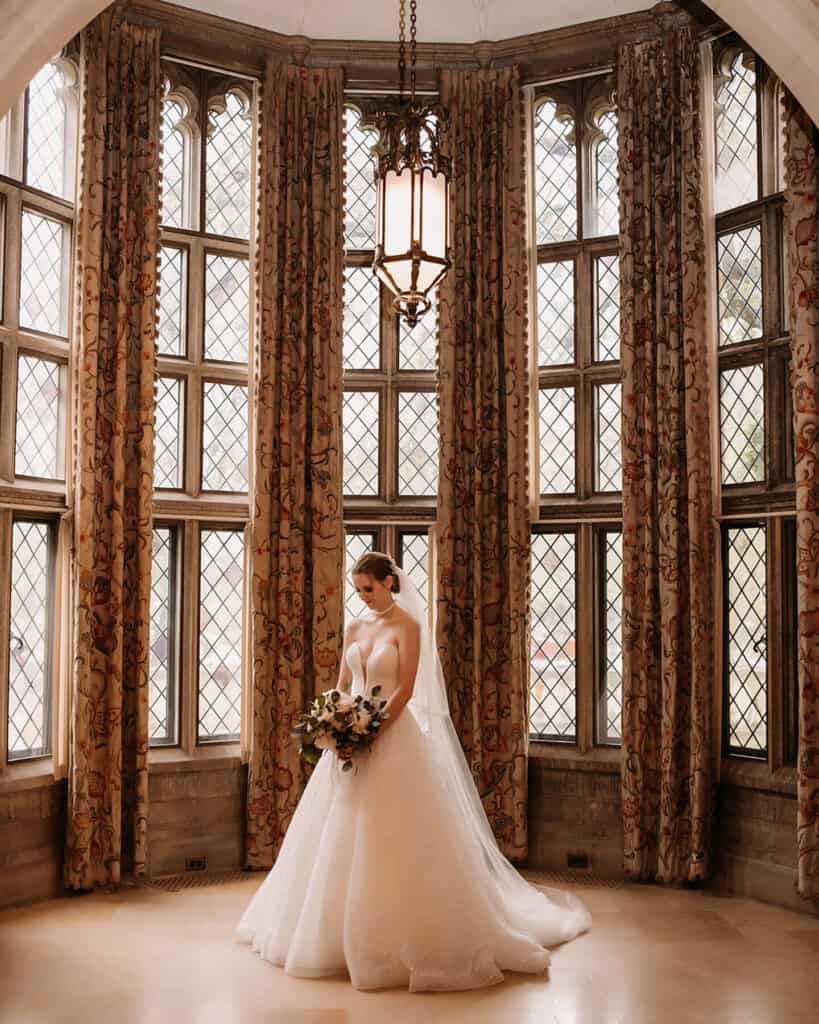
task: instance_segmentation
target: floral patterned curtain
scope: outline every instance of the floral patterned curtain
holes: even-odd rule
[[[65,881],[69,888],[83,889],[119,882],[123,871],[144,874],[147,854],[149,629],[151,555],[156,292],[159,227],[161,76],[158,30],[133,27],[109,9],[83,32],[81,141],[82,145],[76,228],[76,324],[74,338],[74,554],[75,606],[73,695]]]
[[[441,73],[442,102],[450,114],[449,143],[454,163],[451,230],[454,265],[441,290],[439,364],[440,476],[438,510],[438,577],[437,636],[452,716],[499,845],[507,856],[522,860],[527,854],[527,763],[529,515],[528,482],[527,247],[526,243],[522,96],[517,69]]]
[[[343,550],[341,435],[343,278],[343,73],[339,71],[270,64],[267,69],[262,96],[260,143],[260,192],[256,270],[257,342],[253,388],[255,446],[252,542],[253,712],[247,819],[247,865],[258,869],[271,867],[306,782],[304,767],[290,734],[291,724],[316,692],[335,684],[342,639],[343,595]]]
[[[619,118],[620,252],[623,383],[623,748],[622,791],[626,874],[668,882],[705,878],[710,869],[713,774],[712,729],[714,670],[714,538],[712,529],[711,436],[707,332],[699,50],[685,26],[656,39],[622,46],[618,54],[617,85]]]
[[[785,120],[785,232],[791,318],[791,381],[794,413],[797,549],[799,736],[797,778],[798,891],[806,898],[819,899],[819,252],[817,244],[819,177],[819,131],[795,99],[787,91],[784,96]]]

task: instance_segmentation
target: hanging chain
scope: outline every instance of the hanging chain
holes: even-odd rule
[[[410,80],[411,98],[414,102],[415,97],[416,81],[416,40],[417,18],[417,0],[411,0],[410,8],[411,12],[410,19]]]
[[[399,56],[398,60],[399,76],[399,94],[401,101],[403,98],[405,83],[406,64],[405,33],[406,0],[399,0]]]

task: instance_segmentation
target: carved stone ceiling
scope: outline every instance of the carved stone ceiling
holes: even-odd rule
[[[430,42],[474,42],[482,40],[499,40],[647,9],[653,5],[654,0],[419,0],[418,19],[418,40]],[[276,0],[173,0],[179,5],[217,15],[235,21],[286,34],[303,35],[315,39],[367,40],[374,41],[397,39],[398,0]]]

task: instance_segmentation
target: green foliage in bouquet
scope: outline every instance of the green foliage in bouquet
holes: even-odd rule
[[[368,696],[351,694],[335,689],[326,691],[315,698],[307,712],[302,715],[292,730],[292,735],[299,740],[299,752],[309,764],[315,765],[325,749],[334,749],[342,762],[342,770],[346,772],[353,768],[353,757],[359,751],[369,749],[377,736],[381,724],[388,716],[383,710],[387,702],[379,698],[381,687],[375,686]]]

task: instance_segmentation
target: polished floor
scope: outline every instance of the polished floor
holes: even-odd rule
[[[818,1019],[819,919],[739,898],[630,885],[615,888],[583,886],[579,890],[595,916],[592,932],[554,952],[548,976],[510,975],[504,983],[478,992],[413,995],[403,991],[356,992],[342,979],[311,981],[291,978],[231,941],[232,928],[260,879],[250,875],[222,885],[173,893],[141,888],[64,899],[0,913],[0,1021],[16,1024],[279,1024],[436,1024],[443,1021],[482,1024],[816,1024]]]

